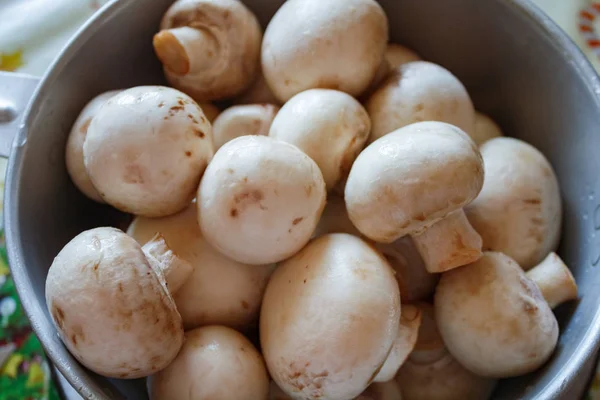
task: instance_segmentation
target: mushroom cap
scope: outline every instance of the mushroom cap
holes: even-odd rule
[[[188,96],[174,89],[157,86],[143,86],[125,90],[108,100],[98,111],[90,125],[83,149],[85,165],[92,182],[106,202],[124,212],[153,217],[169,215],[178,212],[187,206],[193,197],[201,176],[213,153],[213,147],[211,127],[199,106]]]
[[[240,0],[177,0],[166,12],[161,22],[160,30],[190,26],[203,32],[214,41],[214,47],[207,51],[203,48],[198,48],[197,54],[189,54],[192,58],[197,57],[203,59],[202,68],[191,70],[186,74],[180,75],[166,68],[164,69],[165,75],[171,86],[185,92],[198,101],[208,101],[225,99],[236,95],[246,90],[256,77],[259,66],[262,30],[256,17]],[[213,49],[216,54],[212,54]]]
[[[385,59],[388,63],[391,69],[395,69],[400,66],[408,63],[418,61],[422,61],[422,58],[414,51],[404,46],[393,43],[388,44],[384,54]]]
[[[555,317],[535,283],[529,279],[515,261],[502,253],[487,252],[476,262],[443,274],[436,290],[435,299],[435,311],[438,328],[449,351],[461,364],[474,373],[483,376],[501,378],[521,375],[534,371],[545,363],[554,351],[558,337],[558,324]]]
[[[86,104],[80,113],[71,129],[67,142],[65,151],[66,165],[67,171],[76,187],[87,197],[97,202],[103,203],[104,201],[92,183],[85,168],[83,153],[83,146],[88,130],[90,123],[100,107],[109,99],[120,92],[120,90],[114,90],[99,94]]]
[[[206,240],[218,250],[230,258],[248,264],[266,264],[280,261],[299,251],[309,240],[324,208],[326,199],[325,184],[317,164],[295,146],[269,137],[259,136],[244,136],[233,140],[221,147],[206,170],[198,191],[198,216],[201,229]]]
[[[314,240],[298,253],[281,264],[275,271],[267,287],[260,314],[260,334],[263,353],[272,377],[280,388],[293,398],[349,399],[359,395],[373,380],[385,361],[397,336],[400,316],[400,300],[398,286],[393,278],[393,272],[383,257],[365,242],[354,236],[346,234],[329,234]]]
[[[358,156],[350,171],[345,190],[345,199],[350,219],[364,235],[377,242],[390,243],[408,234],[420,233],[452,212],[461,208],[472,201],[482,188],[484,174],[482,158],[477,147],[467,134],[452,125],[439,122],[421,122],[399,129],[381,138],[370,145]]]
[[[369,86],[383,59],[388,37],[388,23],[386,15],[380,5],[375,0],[288,0],[279,9],[269,23],[264,35],[261,59],[264,76],[269,86],[277,98],[283,103],[296,94],[311,88],[327,88],[340,90],[357,97]]]
[[[207,326],[186,332],[184,345],[177,357],[168,367],[151,377],[149,381],[150,400],[195,399],[254,400],[267,400],[269,393],[269,377],[262,358],[260,354],[250,341],[237,331],[223,326]]]
[[[213,127],[213,133],[216,150],[227,142],[238,137],[248,135],[260,135],[267,136],[272,123],[279,110],[279,107],[271,104],[252,104],[248,105],[241,105],[233,106],[224,110],[214,122]]]
[[[136,217],[126,232],[141,244],[148,242],[156,232],[161,232],[173,251],[192,265],[193,271],[185,283],[173,296],[182,318],[186,331],[203,325],[223,325],[238,329],[245,329],[257,322],[258,314],[267,282],[273,269],[273,265],[251,266],[229,259],[211,247],[203,238],[197,220],[197,209],[194,203],[178,214],[161,218]]]
[[[137,241],[115,228],[101,227],[82,232],[70,241],[57,255],[48,272],[45,289],[47,306],[60,337],[73,356],[87,368],[103,376],[132,379],[149,375],[167,366],[176,356],[183,342],[183,328],[181,318],[164,282],[157,276]]]
[[[470,223],[483,239],[483,249],[502,252],[511,257],[523,268],[527,270],[540,263],[551,251],[555,251],[559,243],[562,217],[562,207],[559,186],[552,167],[544,155],[531,145],[517,139],[504,137],[492,139],[483,144],[480,149],[484,160],[485,170],[485,180],[480,194],[465,210]]]
[[[401,65],[394,70],[391,75],[373,94],[365,104],[372,121],[371,142],[399,128],[421,121],[434,121],[445,122],[456,126],[468,133],[473,131],[475,112],[472,102],[464,86],[451,72],[439,65],[423,61],[418,61]]]
[[[329,191],[342,179],[346,177],[353,162],[363,148],[368,138],[371,126],[369,117],[363,106],[351,96],[343,92],[327,89],[310,89],[294,96],[285,104],[275,118],[271,127],[269,135],[274,138],[290,143],[296,146],[314,160],[321,170]]]
[[[496,137],[502,137],[503,135],[501,128],[497,124],[497,123],[488,116],[480,112],[476,111],[475,118],[474,129],[469,133],[476,144],[481,145],[488,140],[492,139]]]
[[[403,364],[398,373],[396,380],[402,389],[404,400],[484,400],[489,398],[495,386],[496,380],[480,377],[467,370],[458,363],[446,349],[436,326],[433,306],[427,303],[419,303],[415,305],[421,310],[422,320],[415,349],[407,361]]]
[[[233,100],[234,104],[271,104],[280,105],[279,100],[275,96],[268,85],[261,71],[254,83],[244,92]]]

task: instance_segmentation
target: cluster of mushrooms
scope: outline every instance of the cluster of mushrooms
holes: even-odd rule
[[[255,15],[238,0],[178,0],[168,10],[152,43],[170,86],[143,86],[102,93],[87,104],[72,128],[66,148],[66,167],[75,185],[89,198],[136,216],[126,233],[113,227],[97,227],[77,235],[59,252],[47,274],[46,303],[63,343],[78,361],[99,375],[125,379],[147,377],[150,399],[266,399],[477,400],[490,398],[498,379],[526,374],[543,366],[557,346],[559,330],[552,308],[577,297],[577,287],[567,267],[556,254],[561,224],[561,200],[557,180],[549,161],[531,145],[505,136],[490,118],[476,111],[464,86],[451,72],[388,40],[388,22],[383,10],[375,0],[287,0],[262,32]]]

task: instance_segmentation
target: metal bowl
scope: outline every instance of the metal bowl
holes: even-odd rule
[[[494,399],[541,399],[574,398],[581,390],[582,384],[599,344],[599,302],[600,274],[596,267],[600,262],[600,131],[600,86],[597,75],[582,54],[557,26],[525,0],[381,0],[390,21],[392,40],[413,47],[427,59],[445,65],[466,85],[478,109],[490,114],[500,123],[506,133],[532,143],[548,157],[556,170],[560,182],[564,204],[564,224],[560,254],[571,267],[580,287],[580,299],[557,310],[561,331],[559,344],[554,355],[544,368],[530,375],[501,382]],[[71,126],[86,101],[102,91],[144,84],[164,84],[160,65],[155,58],[151,43],[161,17],[172,0],[126,0],[111,3],[83,28],[59,57],[34,94],[12,146],[5,195],[7,247],[13,274],[26,311],[51,360],[83,397],[93,399],[147,399],[144,382],[107,380],[91,373],[73,359],[59,340],[47,312],[44,297],[44,284],[47,270],[56,254],[70,239],[83,230],[100,225],[122,226],[125,216],[107,207],[90,202],[75,189],[66,172],[64,160],[65,141]],[[265,25],[282,0],[245,0]]]

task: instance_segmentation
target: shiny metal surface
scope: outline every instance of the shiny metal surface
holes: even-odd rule
[[[12,146],[14,137],[19,129],[27,104],[39,82],[39,78],[23,74],[9,73],[0,71],[0,157],[8,157]]]
[[[525,0],[380,0],[390,19],[392,40],[414,47],[426,58],[446,66],[465,83],[479,109],[492,115],[509,135],[521,138],[537,146],[554,164],[561,186],[564,204],[564,224],[560,254],[571,267],[580,287],[580,300],[557,309],[562,334],[558,348],[549,363],[537,373],[502,382],[493,399],[572,399],[581,388],[583,371],[589,369],[600,340],[599,302],[600,274],[600,131],[600,84],[597,76],[582,54],[553,23]],[[24,128],[19,131],[10,160],[5,196],[7,245],[14,279],[33,326],[52,360],[85,399],[145,399],[144,382],[107,380],[90,373],[76,363],[63,346],[53,328],[44,301],[44,281],[48,267],[61,247],[82,230],[101,225],[122,226],[126,217],[111,209],[86,200],[70,182],[64,165],[64,145],[71,125],[87,100],[102,91],[136,85],[164,83],[160,67],[153,54],[151,38],[171,0],[130,0],[112,2],[80,31],[45,77],[27,111]],[[244,0],[265,24],[282,0]]]

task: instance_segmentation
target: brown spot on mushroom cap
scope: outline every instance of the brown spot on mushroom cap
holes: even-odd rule
[[[293,225],[297,225],[298,224],[304,220],[304,217],[297,217],[299,218],[295,218],[292,222]]]
[[[249,201],[252,203],[258,202],[263,199],[263,193],[259,190],[251,190],[253,191],[244,192],[235,196],[234,201],[239,204],[239,203]]]
[[[145,183],[141,167],[136,164],[129,164],[124,169],[125,172],[122,180],[126,183],[135,184],[141,184]]]
[[[193,133],[197,136],[201,138],[203,138],[205,137],[205,133],[201,130],[196,127],[193,128]]]
[[[53,303],[51,307],[51,314],[58,327],[62,330],[64,326],[65,313],[64,312],[60,307]]]
[[[535,198],[533,199],[524,199],[523,202],[527,204],[533,205],[537,205],[541,204],[541,199]]]
[[[329,375],[329,373],[326,369],[318,373],[313,373],[305,369],[310,366],[309,362],[304,364],[304,366],[298,367],[295,362],[291,362],[289,366],[290,371],[288,374],[288,382],[291,386],[299,391],[302,391],[304,395],[309,396],[308,398],[315,399],[319,399],[323,394],[322,388],[323,382]]]
[[[310,197],[311,193],[312,193],[313,185],[307,185],[306,187],[305,185],[305,190],[307,197]]]
[[[369,271],[367,269],[363,268],[356,268],[351,271],[362,280],[366,280],[367,279],[369,275]]]
[[[185,151],[185,155],[188,157],[191,157],[192,156],[192,152],[190,151]]]
[[[79,129],[80,133],[85,135],[86,133],[87,135],[87,131],[92,120],[91,116],[90,118],[87,118],[81,125]]]
[[[262,211],[268,209],[260,202],[264,199],[264,195],[262,191],[257,189],[253,189],[244,191],[235,195],[233,199],[234,204],[237,211],[242,211],[246,208],[257,204]]]
[[[243,300],[242,299],[241,304],[242,308],[247,309],[245,310],[249,309],[249,303],[247,301]]]
[[[238,210],[236,208],[232,208],[230,211],[230,216],[234,218],[236,218],[238,215]]]

